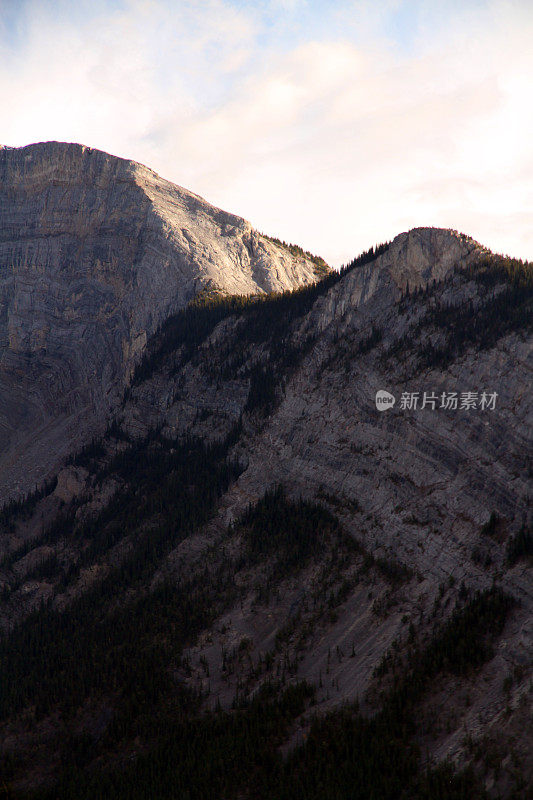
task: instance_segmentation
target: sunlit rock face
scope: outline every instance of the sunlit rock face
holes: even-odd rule
[[[49,142],[22,148],[0,148],[0,497],[26,490],[43,477],[39,465],[53,457],[55,463],[96,428],[123,389],[123,384],[149,337],[171,313],[184,306],[202,287],[215,286],[234,295],[292,289],[316,280],[313,262],[293,255],[256,232],[247,221],[213,207],[198,196],[163,179],[145,166],[76,144]]]

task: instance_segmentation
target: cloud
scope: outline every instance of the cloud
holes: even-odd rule
[[[276,12],[280,10],[290,12],[294,12],[302,8],[307,4],[305,0],[271,0],[270,4],[273,11]]]
[[[10,145],[51,138],[78,141],[147,163],[161,174],[205,196],[209,201],[249,218],[260,229],[300,243],[338,265],[366,247],[416,225],[440,225],[462,229],[490,247],[524,257],[533,257],[533,144],[532,51],[533,13],[525,2],[442,3],[437,16],[426,13],[427,4],[405,2],[325,4],[278,4],[279,32],[266,29],[266,14],[272,15],[273,3],[232,5],[226,0],[200,0],[176,3],[130,0],[119,5],[103,4],[76,16],[52,14],[47,5],[30,3],[14,47],[1,49],[0,98],[10,113],[3,116],[0,138]],[[394,24],[400,32],[396,41],[389,38]],[[448,20],[442,9],[455,10]]]

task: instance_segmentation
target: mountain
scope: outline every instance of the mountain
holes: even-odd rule
[[[192,297],[206,287],[243,295],[292,289],[313,282],[327,267],[257,233],[247,221],[209,205],[202,198],[165,180],[146,167],[81,145],[50,142],[19,148],[0,148],[0,475],[0,499],[25,493],[47,477],[40,468],[45,460],[50,471],[49,453],[62,457],[96,431],[119,396],[145,342],[170,314],[185,306]]]
[[[7,503],[0,512],[0,666],[1,776],[8,796],[50,798],[332,798],[528,798],[533,751],[530,727],[532,664],[531,402],[533,266],[494,254],[463,233],[419,227],[362,254],[344,268],[286,293],[237,295],[211,284],[158,322],[123,378],[121,394],[109,400],[109,424],[63,458],[56,476],[27,497]],[[384,411],[376,400],[380,391],[395,399]],[[42,472],[60,456],[54,451],[38,465]]]

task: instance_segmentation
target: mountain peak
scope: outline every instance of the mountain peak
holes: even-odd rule
[[[317,264],[302,253],[295,253],[255,231],[248,221],[210,205],[198,196],[162,178],[143,165],[74,143],[46,142],[0,150],[0,207],[4,216],[0,250],[0,340],[4,346],[0,352],[0,467],[27,432],[33,447],[35,425],[53,425],[49,417],[71,419],[75,435],[82,432],[82,419],[104,417],[110,401],[122,388],[146,342],[170,315],[182,308],[205,286],[236,296],[283,291],[313,283],[317,278]],[[68,445],[70,432],[56,430],[58,454]],[[32,482],[31,468],[41,459],[33,453],[21,477]]]
[[[170,273],[174,273],[174,286],[167,289],[179,307],[195,293],[197,285],[213,285],[232,294],[248,294],[292,289],[315,281],[317,277],[316,263],[303,255],[297,255],[257,232],[247,220],[212,205],[198,195],[161,177],[143,164],[76,143],[49,141],[16,148],[4,147],[0,150],[0,171],[6,191],[13,193],[22,206],[17,224],[32,228],[32,233],[38,240],[59,232],[70,239],[95,238],[105,229],[106,237],[123,234],[149,244],[150,253],[141,245],[130,269],[151,271],[154,251]],[[53,232],[46,228],[53,215]]]
[[[426,285],[433,280],[442,280],[452,271],[456,264],[472,253],[475,249],[480,248],[479,244],[469,237],[455,230],[433,227],[416,227],[395,237],[383,257],[383,265],[388,268],[393,279],[402,292],[408,284],[412,288]]]

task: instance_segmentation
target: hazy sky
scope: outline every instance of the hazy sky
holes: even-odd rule
[[[75,141],[143,162],[168,178],[198,193],[216,205],[248,218],[257,229],[299,243],[337,266],[373,244],[417,225],[433,225],[461,229],[498,251],[533,259],[533,0],[256,0],[64,0],[0,0],[0,143],[16,146],[49,139]]]

